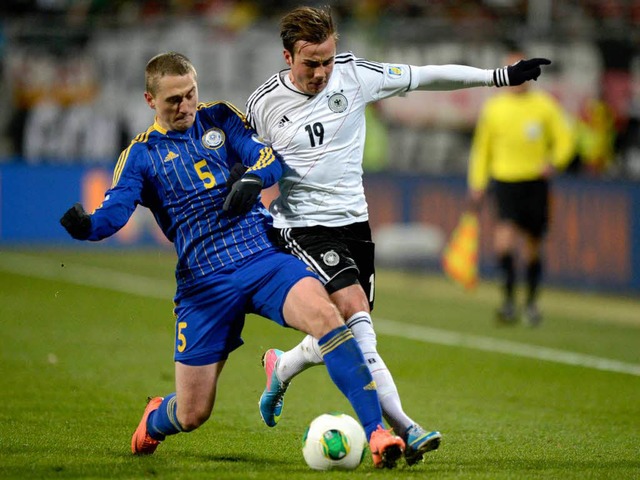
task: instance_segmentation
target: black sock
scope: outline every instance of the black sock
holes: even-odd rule
[[[513,302],[515,285],[516,278],[514,256],[509,253],[499,256],[499,267],[501,271],[503,279],[503,284],[505,299],[508,302]]]
[[[541,280],[542,274],[542,264],[540,259],[536,259],[528,264],[526,270],[528,289],[527,305],[530,305],[535,303],[537,297],[538,289]]]

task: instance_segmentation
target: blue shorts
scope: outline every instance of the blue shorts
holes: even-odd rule
[[[227,359],[228,354],[243,344],[241,336],[246,313],[255,313],[272,320],[283,326],[287,326],[283,316],[283,306],[290,289],[304,277],[318,277],[309,267],[293,256],[276,250],[269,250],[252,256],[227,268],[207,278],[195,288],[177,294],[175,300],[176,331],[174,360],[189,365],[197,366],[211,364]]]

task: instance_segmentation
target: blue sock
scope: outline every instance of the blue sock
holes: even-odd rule
[[[177,407],[176,394],[172,393],[164,398],[158,409],[150,413],[147,420],[147,430],[150,436],[156,440],[163,441],[166,436],[175,434],[181,432],[182,428],[178,422],[176,413]]]
[[[372,432],[376,430],[378,425],[382,425],[382,413],[377,394],[376,387],[361,350],[351,332],[345,325],[333,330],[321,338],[318,342],[327,369],[332,380],[349,400],[365,430],[366,438],[370,438]]]

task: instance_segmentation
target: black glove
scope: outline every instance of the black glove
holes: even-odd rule
[[[230,189],[244,174],[248,169],[241,162],[235,163],[230,171],[230,175],[226,182],[226,186]]]
[[[511,86],[517,86],[522,84],[526,81],[533,80],[537,80],[541,73],[540,65],[547,65],[552,64],[550,60],[543,58],[536,58],[527,60],[521,60],[511,65],[493,70],[493,80],[496,87]]]
[[[90,215],[86,213],[83,207],[80,203],[75,203],[71,208],[67,210],[60,220],[60,223],[73,238],[80,240],[86,240],[89,236],[91,232],[92,226]]]
[[[262,180],[256,175],[249,174],[244,176],[234,183],[223,205],[223,211],[239,215],[244,214],[251,210],[257,199],[262,189]]]

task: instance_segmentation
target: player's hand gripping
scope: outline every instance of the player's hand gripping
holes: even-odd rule
[[[495,69],[493,73],[493,80],[496,87],[511,86],[517,86],[522,84],[526,81],[533,80],[537,80],[541,73],[540,65],[547,65],[552,64],[550,60],[543,58],[534,58],[527,60],[521,60],[511,65]]]
[[[234,183],[236,183],[244,174],[247,171],[248,167],[245,167],[242,163],[238,162],[233,165],[230,171],[230,175],[226,182],[227,188],[231,189]]]
[[[223,207],[223,211],[238,215],[247,213],[255,204],[263,186],[262,180],[256,175],[249,174],[243,176],[231,186],[231,190],[225,200]]]
[[[91,218],[89,214],[88,215],[80,203],[75,203],[71,208],[67,210],[60,220],[60,223],[73,238],[80,240],[86,240],[90,235],[92,227]]]

